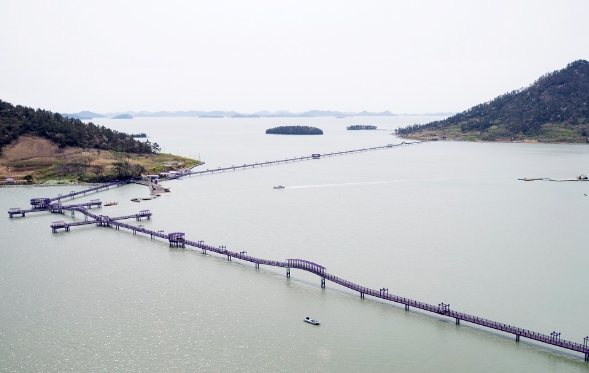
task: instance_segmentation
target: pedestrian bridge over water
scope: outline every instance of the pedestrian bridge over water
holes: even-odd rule
[[[120,181],[76,192],[72,192],[68,195],[51,198],[36,198],[30,200],[31,209],[11,208],[8,212],[10,218],[32,212],[46,212],[64,214],[69,211],[72,216],[77,212],[84,215],[85,221],[68,223],[62,220],[53,222],[50,227],[55,234],[61,229],[67,232],[74,226],[92,225],[130,230],[135,236],[139,233],[147,235],[153,240],[160,239],[168,241],[170,246],[183,248],[190,247],[201,250],[204,255],[210,252],[223,256],[229,261],[235,259],[254,264],[257,270],[261,265],[286,268],[286,277],[291,277],[291,269],[297,269],[309,272],[320,277],[322,288],[326,287],[326,280],[358,293],[363,299],[366,295],[403,305],[407,312],[411,307],[442,317],[454,319],[457,326],[462,322],[466,322],[498,331],[515,335],[515,339],[518,343],[521,337],[537,342],[578,352],[584,355],[584,360],[589,363],[589,336],[585,337],[582,344],[562,339],[559,333],[554,331],[549,334],[540,333],[476,316],[452,310],[450,304],[442,303],[435,305],[422,302],[401,296],[390,294],[388,288],[373,289],[336,276],[327,272],[326,267],[304,259],[288,259],[280,261],[251,256],[245,251],[236,252],[229,250],[224,246],[214,246],[206,244],[202,240],[198,241],[186,239],[184,232],[174,232],[166,234],[162,230],[156,231],[148,229],[140,225],[132,225],[121,221],[128,219],[151,219],[152,213],[148,210],[143,210],[136,214],[114,217],[92,213],[93,208],[100,208],[103,204],[98,200],[93,200],[87,203],[65,205],[61,203],[61,199],[74,197],[126,184],[130,181]],[[283,161],[265,162],[265,165],[283,162]],[[389,147],[390,146],[369,148],[375,150]],[[217,172],[207,170],[199,174]],[[234,168],[224,168],[223,172]],[[244,165],[237,168],[244,168],[249,165]],[[314,159],[321,157],[309,158]]]

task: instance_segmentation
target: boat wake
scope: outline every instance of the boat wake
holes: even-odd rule
[[[385,180],[378,181],[356,182],[339,183],[310,185],[290,186],[286,187],[289,189],[319,188],[332,187],[358,186],[371,185],[392,184],[396,183],[419,182],[445,181],[449,180],[468,179],[472,178],[464,177],[466,178],[421,178],[407,179]]]

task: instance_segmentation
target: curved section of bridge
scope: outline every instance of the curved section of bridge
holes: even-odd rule
[[[384,288],[378,290],[357,284],[329,273],[324,266],[304,259],[287,259],[283,262],[250,256],[246,251],[236,252],[229,250],[223,246],[217,247],[205,244],[201,241],[186,240],[184,232],[175,232],[166,234],[162,231],[154,231],[142,227],[121,222],[122,219],[136,218],[138,221],[142,218],[151,218],[151,214],[148,210],[144,210],[139,213],[113,218],[103,215],[97,215],[89,211],[87,207],[78,205],[70,206],[63,206],[62,210],[77,211],[92,219],[91,221],[72,223],[65,223],[61,221],[52,223],[51,227],[54,233],[60,228],[64,228],[68,232],[70,227],[95,223],[100,226],[129,229],[134,234],[140,233],[148,235],[153,239],[158,238],[167,240],[172,247],[183,247],[190,246],[201,250],[205,254],[209,251],[225,256],[229,260],[236,259],[252,263],[258,268],[263,265],[286,268],[286,276],[290,277],[290,269],[300,269],[319,276],[321,280],[321,287],[325,287],[326,281],[330,281],[351,290],[359,293],[363,299],[366,295],[404,305],[406,311],[412,307],[420,310],[455,319],[457,326],[462,321],[514,335],[517,342],[523,337],[538,342],[582,353],[585,361],[589,362],[589,337],[585,338],[583,344],[572,342],[560,338],[560,333],[554,332],[548,335],[464,313],[452,310],[449,304],[441,303],[437,305],[430,304],[391,294]]]
[[[246,251],[234,252],[223,246],[218,247],[207,245],[202,241],[186,240],[184,232],[175,232],[166,234],[162,231],[155,231],[139,226],[125,223],[120,220],[135,218],[138,222],[142,219],[150,219],[152,215],[149,210],[143,210],[136,214],[114,217],[96,214],[90,211],[94,207],[100,208],[103,204],[98,200],[92,200],[87,203],[64,205],[60,201],[68,197],[73,198],[77,196],[108,189],[112,187],[127,184],[130,180],[115,182],[52,198],[36,198],[30,200],[31,209],[10,208],[8,212],[10,219],[15,215],[20,215],[24,217],[26,213],[44,211],[63,214],[68,210],[73,217],[75,212],[83,213],[85,221],[69,223],[62,221],[56,221],[51,224],[51,229],[55,233],[62,229],[69,231],[71,227],[94,224],[105,227],[121,228],[129,230],[134,234],[140,233],[148,235],[153,239],[159,238],[168,241],[170,246],[179,247],[190,246],[201,250],[205,255],[208,250],[223,256],[229,260],[236,259],[252,263],[258,268],[262,265],[286,268],[286,274],[289,278],[291,269],[299,269],[320,276],[322,288],[327,280],[359,293],[363,299],[366,295],[404,305],[407,312],[411,307],[438,315],[455,319],[457,326],[462,321],[488,328],[515,335],[516,342],[522,337],[542,343],[578,352],[584,354],[585,361],[589,362],[589,336],[585,338],[583,344],[568,341],[560,338],[560,333],[554,332],[548,335],[456,311],[450,309],[450,305],[443,303],[436,305],[425,303],[391,294],[384,288],[377,290],[357,284],[329,273],[324,266],[304,259],[287,259],[283,262],[250,256]],[[417,142],[361,149],[342,152],[319,154],[314,154],[310,156],[267,162],[195,172],[189,173],[196,175],[259,166],[284,163],[297,160],[318,159],[322,157],[349,154],[367,151],[421,143]]]

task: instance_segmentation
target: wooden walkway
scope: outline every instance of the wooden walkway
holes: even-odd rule
[[[167,240],[170,246],[183,248],[187,246],[202,250],[203,254],[211,252],[221,255],[230,261],[236,259],[254,264],[257,269],[262,265],[286,268],[286,276],[290,277],[292,269],[300,269],[314,274],[320,277],[322,288],[329,281],[359,293],[360,297],[369,296],[404,305],[407,312],[411,307],[440,316],[454,319],[458,326],[463,321],[487,328],[515,335],[515,339],[518,343],[521,337],[545,344],[570,350],[583,354],[585,361],[589,363],[589,336],[584,338],[583,344],[561,339],[560,333],[553,332],[548,335],[456,311],[450,309],[450,305],[443,303],[436,305],[420,302],[412,299],[390,294],[386,288],[374,289],[357,284],[329,273],[324,266],[302,259],[287,259],[283,261],[279,261],[255,257],[250,255],[245,251],[236,252],[229,250],[224,246],[217,247],[204,244],[204,241],[186,240],[184,232],[175,232],[166,234],[162,231],[153,231],[140,226],[125,223],[120,220],[135,218],[138,221],[142,219],[150,219],[152,214],[147,210],[143,210],[138,213],[116,217],[95,214],[90,210],[95,207],[101,207],[102,203],[98,200],[93,200],[87,203],[65,205],[61,204],[61,200],[68,197],[72,198],[94,192],[129,183],[129,180],[111,183],[66,195],[60,195],[54,198],[36,198],[30,200],[31,205],[30,209],[11,208],[8,212],[10,218],[16,215],[20,215],[24,217],[26,213],[45,211],[64,214],[68,210],[73,216],[76,211],[86,216],[83,222],[67,223],[63,221],[56,221],[51,224],[51,229],[55,233],[62,229],[69,231],[71,227],[94,224],[98,226],[128,229],[135,235],[139,233],[149,235],[151,239],[160,239]],[[310,156],[243,165],[189,173],[195,175],[202,175],[222,171],[251,168],[261,166],[334,156],[422,143],[418,142],[359,149],[343,152],[316,154]]]
[[[177,179],[186,176],[211,174],[228,171],[244,170],[251,168],[268,166],[272,165],[285,164],[291,162],[314,160],[330,157],[354,154],[378,150],[390,149],[394,148],[427,143],[428,141],[417,141],[415,142],[403,142],[399,144],[389,144],[382,146],[370,147],[344,151],[325,153],[318,153],[299,157],[287,158],[277,160],[261,162],[256,162],[248,164],[238,165],[234,165],[227,167],[220,167],[216,169],[210,169],[199,171],[195,171],[177,175],[172,177],[168,177],[167,180]]]
[[[170,246],[184,248],[188,246],[201,250],[203,254],[211,252],[221,255],[230,261],[236,259],[254,264],[259,269],[261,265],[286,268],[286,276],[290,277],[292,269],[304,270],[320,277],[322,289],[326,286],[326,281],[330,281],[358,293],[363,299],[366,295],[403,305],[408,312],[411,307],[419,310],[454,319],[457,326],[462,322],[468,322],[479,326],[514,335],[517,343],[522,337],[545,344],[578,352],[584,355],[584,360],[589,363],[589,336],[584,339],[583,344],[561,339],[560,333],[554,332],[545,334],[452,310],[449,304],[442,303],[435,305],[391,294],[385,288],[375,289],[357,284],[329,273],[324,266],[304,259],[288,259],[284,261],[278,261],[250,256],[246,251],[236,252],[229,250],[224,246],[218,247],[204,244],[204,241],[186,240],[184,232],[175,232],[166,234],[162,231],[155,231],[142,227],[121,222],[120,220],[134,217],[139,221],[142,217],[151,218],[151,213],[146,210],[136,214],[113,218],[103,215],[92,214],[85,206],[67,206],[73,211],[78,211],[91,218],[90,222],[71,223],[66,229],[62,221],[52,223],[51,227],[54,232],[63,227],[68,232],[70,227],[95,223],[100,226],[112,227],[116,229],[124,228],[131,231],[135,235],[139,233],[149,235],[151,239],[161,238],[168,241]]]

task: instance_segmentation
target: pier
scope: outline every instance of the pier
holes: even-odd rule
[[[533,341],[578,352],[584,355],[584,360],[589,363],[589,336],[584,339],[583,344],[561,339],[560,333],[553,332],[548,335],[515,326],[452,310],[450,304],[442,303],[435,305],[392,294],[385,288],[375,289],[357,284],[329,273],[324,266],[304,259],[288,259],[281,261],[260,258],[249,255],[246,251],[235,252],[228,249],[224,246],[215,246],[204,244],[204,241],[187,240],[184,232],[176,232],[165,234],[161,231],[155,231],[139,226],[132,225],[119,221],[124,219],[135,218],[139,220],[143,218],[151,218],[151,214],[147,209],[136,214],[112,218],[104,215],[96,215],[92,213],[85,206],[67,206],[63,208],[78,211],[92,219],[83,222],[69,223],[59,221],[51,223],[51,229],[55,233],[60,229],[67,231],[72,227],[93,224],[101,226],[127,229],[135,235],[139,233],[147,235],[152,239],[160,238],[169,242],[170,247],[191,247],[201,250],[203,254],[210,252],[226,257],[228,261],[235,259],[254,264],[257,270],[262,265],[277,267],[282,267],[286,269],[286,277],[290,278],[292,269],[298,269],[317,275],[320,279],[320,287],[325,289],[327,280],[358,293],[362,299],[368,296],[399,304],[404,306],[405,312],[413,308],[447,318],[454,319],[456,325],[466,322],[498,331],[514,335],[517,343],[522,337]]]
[[[261,266],[280,267],[285,268],[287,278],[291,277],[291,270],[296,269],[311,273],[319,277],[321,288],[326,288],[326,282],[332,282],[359,294],[361,298],[369,296],[402,305],[407,313],[412,308],[429,313],[436,317],[449,318],[459,325],[464,322],[513,335],[516,343],[523,337],[536,342],[577,352],[583,355],[585,361],[589,363],[589,336],[585,337],[582,344],[562,339],[560,333],[553,331],[549,335],[453,310],[448,303],[430,304],[392,294],[385,288],[375,289],[361,285],[328,273],[325,266],[303,259],[293,258],[282,261],[261,258],[249,255],[247,251],[232,251],[223,246],[206,245],[203,241],[188,240],[184,232],[174,232],[166,234],[162,230],[156,231],[148,229],[140,225],[131,225],[121,220],[134,219],[139,222],[143,219],[151,219],[152,213],[148,210],[142,210],[138,213],[116,217],[94,214],[91,209],[101,207],[103,203],[96,199],[86,203],[64,205],[62,199],[105,190],[112,186],[123,185],[131,181],[121,181],[53,198],[36,198],[30,200],[31,209],[10,208],[8,212],[10,218],[20,215],[24,217],[27,213],[35,212],[66,213],[68,210],[73,217],[76,211],[84,215],[85,221],[68,223],[62,220],[56,221],[50,224],[53,234],[62,230],[68,233],[72,227],[91,225],[113,228],[117,230],[126,229],[135,235],[143,234],[153,239],[161,239],[167,241],[171,247],[200,249],[202,253],[213,252],[230,261],[234,259],[253,264],[257,270]],[[306,160],[319,159],[326,157],[415,144],[419,143],[402,144],[360,149],[351,151],[320,154],[274,161],[195,172],[189,173],[196,175],[275,164]]]
[[[310,155],[298,157],[286,158],[277,160],[261,162],[257,162],[239,165],[233,165],[229,167],[220,167],[216,169],[210,169],[199,171],[193,171],[168,177],[163,180],[171,180],[178,179],[185,176],[211,174],[228,171],[244,170],[251,168],[260,167],[283,164],[295,162],[299,161],[316,160],[324,158],[361,153],[371,151],[389,149],[406,146],[422,144],[429,142],[430,141],[417,141],[415,142],[403,142],[399,144],[389,144],[382,146],[369,147],[344,151],[325,153],[315,153]]]

